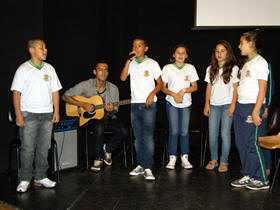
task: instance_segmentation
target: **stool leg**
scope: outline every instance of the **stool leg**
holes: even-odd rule
[[[88,153],[88,135],[87,131],[85,131],[86,133],[85,132],[86,136],[86,140],[85,138],[86,142],[85,141],[86,148],[86,167],[88,170],[89,166]]]
[[[201,145],[200,158],[200,167],[204,166],[203,165],[203,156],[204,158],[203,151],[203,132],[201,129],[200,134]]]
[[[9,158],[8,169],[8,173],[10,180],[12,177],[11,178],[12,175],[12,165],[11,167],[12,163],[12,146],[10,143],[9,152]]]
[[[203,158],[202,162],[202,166],[206,165],[205,164],[206,151],[207,147],[208,133],[208,131],[205,137],[204,146]]]
[[[126,139],[123,140],[123,144],[124,156],[125,166],[127,169],[127,161],[126,148],[126,141],[125,143]]]
[[[130,136],[131,146],[130,144],[131,148],[131,157],[132,165],[134,165],[134,157],[133,146],[134,148],[133,141],[133,132],[131,127],[130,132]]]

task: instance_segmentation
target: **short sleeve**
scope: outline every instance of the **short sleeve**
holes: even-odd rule
[[[208,83],[210,83],[210,76],[209,75],[210,67],[207,67],[204,81]]]
[[[162,72],[162,79],[164,83],[168,83],[168,67],[166,66],[164,66]]]
[[[55,69],[51,66],[52,74],[51,86],[52,92],[55,92],[63,88],[62,87],[62,86],[60,82],[56,73]]]
[[[267,62],[264,60],[263,59],[260,63],[259,61],[257,66],[256,64],[257,75],[257,79],[259,80],[263,80],[267,81],[268,77],[268,75],[269,71]]]
[[[152,75],[155,80],[157,80],[161,75],[162,74],[161,69],[158,63],[155,61],[153,67],[152,71]]]
[[[22,92],[24,87],[24,72],[22,68],[20,67],[19,67],[16,72],[14,76],[13,81],[11,87],[11,91],[17,90],[16,91]]]
[[[235,83],[239,82],[238,76],[239,68],[238,66],[234,66],[232,70],[232,82]]]
[[[192,66],[192,74],[191,75],[190,82],[194,82],[199,80],[199,78],[196,70],[194,66]]]

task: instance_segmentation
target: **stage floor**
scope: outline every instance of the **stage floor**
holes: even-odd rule
[[[121,154],[114,157],[112,166],[106,166],[100,173],[95,173],[89,170],[78,168],[69,169],[61,171],[60,176],[60,181],[55,189],[48,189],[31,187],[28,192],[20,194],[15,192],[16,184],[15,179],[9,181],[6,173],[1,173],[0,186],[0,201],[19,209],[53,210],[58,209],[75,209],[79,210],[94,209],[235,209],[280,209],[280,190],[277,186],[277,192],[271,194],[267,191],[253,191],[245,189],[234,189],[229,186],[230,181],[240,178],[240,166],[237,152],[233,151],[230,156],[229,165],[230,170],[226,173],[220,173],[216,170],[212,171],[208,171],[199,166],[199,148],[191,149],[190,159],[194,166],[192,170],[181,169],[179,161],[175,170],[167,170],[161,163],[161,152],[156,157],[156,163],[153,171],[157,181],[148,181],[144,180],[143,176],[133,177],[128,176],[129,171],[134,168],[129,160],[128,168],[124,167],[122,156]]]

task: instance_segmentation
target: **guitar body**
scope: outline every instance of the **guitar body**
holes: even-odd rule
[[[102,119],[104,116],[104,108],[101,108],[95,109],[93,113],[89,113],[85,111],[82,107],[80,107],[80,111],[81,113],[79,115],[79,110],[78,106],[66,103],[66,115],[68,116],[72,116],[79,117],[79,125],[81,126],[88,122],[91,119]],[[93,106],[102,105],[103,103],[103,101],[101,97],[97,95],[96,95],[89,98],[88,98],[81,96],[74,96],[74,100],[75,99],[82,102],[86,102],[95,105]]]

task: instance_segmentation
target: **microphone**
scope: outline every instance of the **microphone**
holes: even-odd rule
[[[132,58],[137,54],[134,53],[132,54],[130,54],[127,58],[128,60],[132,60],[130,59]]]

